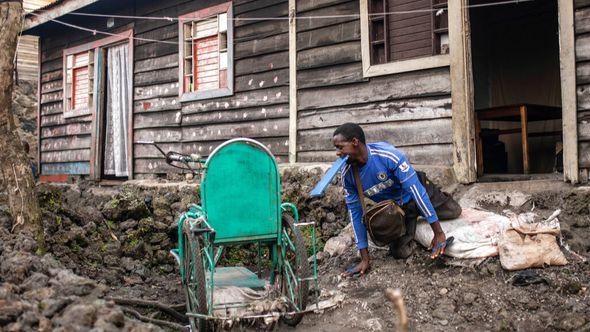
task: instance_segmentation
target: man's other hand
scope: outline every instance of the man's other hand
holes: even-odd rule
[[[446,247],[446,237],[445,233],[441,230],[440,232],[435,232],[431,245],[432,251],[431,258],[434,259],[441,255],[445,253]]]

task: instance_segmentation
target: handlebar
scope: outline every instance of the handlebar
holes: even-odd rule
[[[151,141],[139,141],[136,143],[141,144],[152,145],[164,156],[166,163],[174,167],[190,171],[194,174],[196,170],[200,170],[202,168],[201,164],[203,164],[207,161],[197,154],[192,154],[188,155],[172,151],[164,152],[155,142]],[[181,163],[185,165],[185,167],[181,167],[174,164],[176,162]],[[190,163],[196,163],[199,165],[196,167],[191,167]]]

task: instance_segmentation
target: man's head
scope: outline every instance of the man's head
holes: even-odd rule
[[[365,150],[365,136],[363,130],[358,124],[352,123],[345,123],[337,128],[334,132],[332,140],[334,145],[337,150],[337,155],[341,157],[348,155],[350,161],[361,161],[360,156],[361,158]]]

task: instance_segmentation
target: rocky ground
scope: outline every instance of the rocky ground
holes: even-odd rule
[[[176,219],[189,203],[198,203],[197,186],[192,183],[135,182],[122,188],[97,187],[84,183],[73,185],[40,185],[39,190],[48,247],[47,255],[36,255],[36,245],[29,237],[10,235],[11,221],[5,210],[0,216],[0,330],[14,331],[55,330],[137,331],[166,329],[175,330],[186,324],[184,317],[152,307],[123,305],[121,299],[157,301],[181,313],[184,296],[180,288],[179,271],[168,250],[176,246]],[[571,263],[564,267],[553,267],[536,270],[544,282],[520,288],[511,283],[516,273],[503,271],[495,257],[476,266],[450,259],[432,263],[424,249],[418,247],[408,260],[393,260],[384,251],[373,250],[373,268],[369,274],[358,279],[342,280],[338,277],[343,268],[358,258],[352,244],[340,255],[329,258],[324,254],[319,267],[321,288],[325,291],[340,292],[346,297],[340,307],[320,314],[308,314],[296,329],[280,325],[277,330],[318,331],[388,331],[394,328],[397,318],[382,294],[387,287],[399,288],[404,294],[412,330],[514,330],[527,331],[550,330],[590,330],[590,264],[567,255]],[[578,189],[546,190],[533,194],[493,196],[470,192],[471,187],[454,187],[456,195],[479,206],[498,211],[508,208],[515,211],[530,209],[533,204],[540,215],[548,215],[560,206],[564,211],[560,218],[566,243],[579,254],[590,257],[590,192]],[[316,221],[319,233],[318,248],[323,248],[325,241],[338,234],[348,222],[340,190],[333,186],[320,201],[304,198],[320,177],[321,170],[297,171],[285,170],[282,179],[283,200],[298,204],[304,221]],[[255,253],[248,254],[242,247],[225,252],[222,262],[233,264],[251,261]],[[138,316],[153,323],[141,322]],[[505,198],[519,196],[519,200]]]

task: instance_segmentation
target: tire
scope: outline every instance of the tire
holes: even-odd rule
[[[310,265],[307,260],[307,254],[304,239],[299,229],[294,225],[295,223],[294,219],[289,215],[283,213],[282,220],[283,229],[287,231],[295,247],[295,252],[291,252],[286,258],[290,263],[294,273],[299,279],[308,278],[312,275]],[[307,304],[309,289],[309,280],[301,282],[298,288],[294,291],[299,297],[295,299],[300,310],[305,310]],[[284,323],[290,326],[295,326],[300,323],[303,317],[303,314],[293,314],[295,315],[283,316],[280,318]],[[285,268],[283,267],[281,274],[281,290],[283,295],[289,298],[290,294],[287,279],[285,275],[287,273]]]
[[[206,280],[203,261],[201,253],[201,239],[196,238],[190,231],[190,225],[187,219],[183,225],[184,255],[183,261],[185,273],[183,282],[185,289],[187,312],[208,315]],[[192,331],[196,331],[203,332],[212,330],[212,324],[207,320],[194,317],[188,317]],[[191,288],[194,292],[193,296],[189,296]]]

